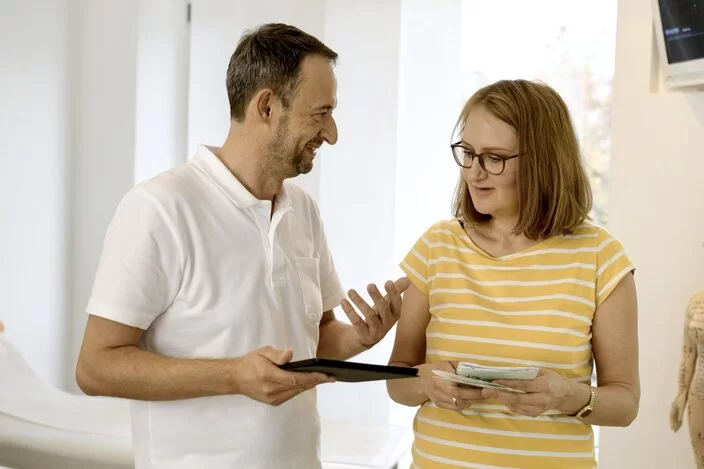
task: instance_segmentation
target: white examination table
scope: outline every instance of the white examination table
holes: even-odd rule
[[[42,382],[11,343],[8,333],[0,333],[0,466],[15,469],[133,469],[129,414],[128,400],[84,396],[68,393]],[[357,423],[322,421],[322,450],[323,469],[394,469],[403,451],[407,451],[412,437],[410,429],[391,425],[369,425]]]

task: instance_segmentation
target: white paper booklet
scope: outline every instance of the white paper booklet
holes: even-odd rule
[[[525,393],[524,391],[518,390],[479,379],[466,377],[440,370],[434,370],[431,371],[440,379],[464,386],[475,388],[485,388],[518,393]]]
[[[538,375],[539,369],[535,367],[494,367],[484,366],[468,362],[460,362],[457,367],[456,373],[460,376],[487,381],[491,381],[499,379],[516,380],[532,380]]]

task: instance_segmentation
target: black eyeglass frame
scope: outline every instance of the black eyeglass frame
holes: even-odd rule
[[[479,159],[479,164],[483,171],[489,174],[498,176],[504,172],[506,164],[506,161],[520,156],[520,154],[516,154],[508,156],[498,155],[491,153],[482,153],[478,154],[468,148],[463,142],[460,141],[450,145],[453,156],[453,158],[458,165],[463,168],[471,168],[475,159]],[[489,157],[496,158],[502,160],[502,167],[499,173],[488,171],[485,165],[485,158]],[[458,155],[456,149],[458,149],[465,153],[472,155],[469,165],[465,165],[460,161],[464,161],[464,155]]]

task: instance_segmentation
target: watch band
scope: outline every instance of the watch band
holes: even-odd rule
[[[577,418],[584,418],[590,415],[593,411],[595,406],[596,398],[596,393],[594,388],[590,386],[589,388],[590,392],[590,399],[588,404],[579,411],[576,415]]]

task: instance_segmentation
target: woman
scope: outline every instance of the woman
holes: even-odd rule
[[[414,466],[420,468],[594,468],[595,462],[592,426],[628,426],[637,415],[640,392],[638,370],[637,307],[632,265],[618,240],[605,230],[586,222],[593,197],[581,162],[577,140],[565,103],[550,86],[518,80],[497,82],[478,91],[466,104],[456,126],[461,139],[450,148],[462,171],[453,205],[455,218],[435,224],[423,234],[400,265],[413,283],[405,294],[390,365],[418,367],[420,379],[388,381],[388,393],[395,402],[410,406],[421,406],[415,418]],[[490,366],[532,366],[540,368],[537,378],[529,381],[496,381],[526,393],[460,387],[434,376],[432,369],[454,372],[459,360]],[[590,387],[594,362],[598,386]]]

